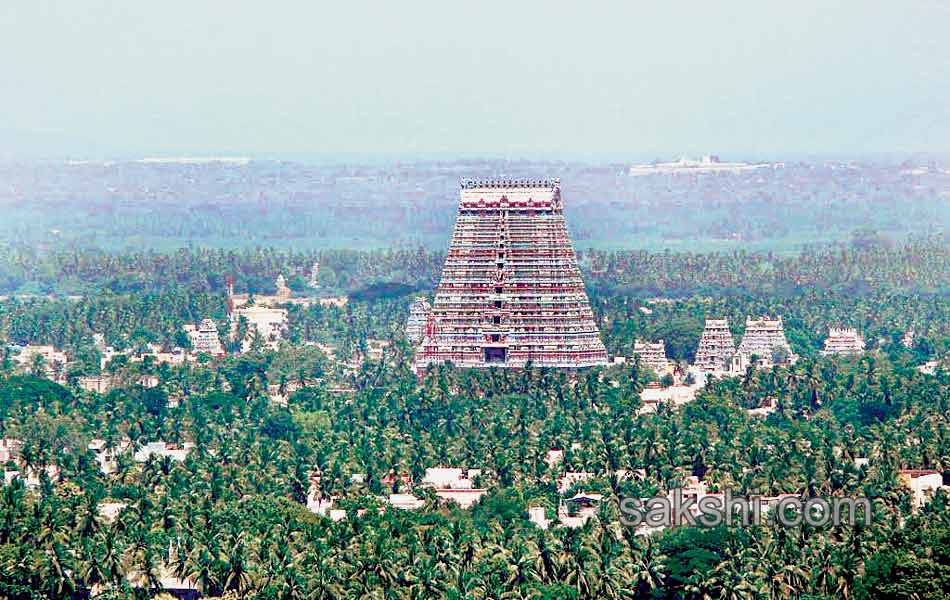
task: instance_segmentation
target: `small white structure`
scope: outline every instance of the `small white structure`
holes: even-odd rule
[[[126,451],[131,447],[131,442],[127,439],[122,440],[115,446],[111,448],[107,447],[107,440],[96,438],[89,442],[87,449],[93,452],[103,474],[109,475],[115,472],[118,468],[117,457]]]
[[[705,384],[704,380],[703,382],[690,385],[673,385],[665,388],[655,382],[647,384],[640,394],[643,405],[638,412],[641,414],[655,412],[659,404],[664,403],[669,403],[676,407],[681,406],[694,400],[698,392]]]
[[[12,357],[13,361],[18,364],[21,368],[26,369],[30,367],[37,356],[42,357],[44,369],[46,377],[58,383],[62,384],[66,382],[66,368],[68,365],[68,357],[65,352],[58,350],[53,345],[27,345],[20,350],[20,352]]]
[[[194,443],[186,442],[180,445],[161,441],[148,443],[139,449],[134,453],[133,458],[136,462],[143,463],[147,461],[150,457],[154,455],[161,458],[166,457],[178,462],[183,462],[189,453],[194,448]]]
[[[344,307],[348,302],[348,296],[338,296],[336,297],[325,297],[318,300],[320,305],[326,307]]]
[[[546,509],[542,506],[534,506],[528,508],[527,512],[529,521],[541,529],[548,529],[550,522],[546,517]]]
[[[567,527],[582,527],[588,520],[597,515],[603,496],[599,494],[581,492],[570,498],[561,501],[558,512],[558,519],[561,524]]]
[[[424,506],[424,501],[410,494],[390,494],[386,500],[389,505],[400,510],[416,510]]]
[[[332,521],[337,522],[346,519],[346,511],[341,509],[331,509],[327,515]]]
[[[61,469],[56,465],[48,465],[41,469],[28,468],[25,470],[26,476],[24,480],[26,487],[34,490],[40,486],[42,475],[45,471],[46,476],[52,481],[56,481],[60,477]]]
[[[327,516],[334,504],[335,497],[325,498],[320,497],[319,494],[311,490],[307,497],[307,508],[312,512],[321,516]]]
[[[469,508],[487,493],[487,489],[474,487],[474,478],[480,474],[480,470],[472,469],[467,471],[461,468],[443,467],[427,468],[421,484],[435,488],[437,496],[443,500],[456,502],[463,508]]]
[[[558,465],[562,463],[564,458],[564,451],[560,449],[550,449],[546,454],[545,459],[544,459],[549,468],[553,468]]]
[[[751,416],[759,418],[766,418],[777,410],[777,400],[773,397],[766,397],[761,401],[760,406],[756,408],[749,409],[745,412]]]
[[[95,375],[91,376],[87,376],[79,377],[77,383],[80,388],[85,391],[94,393],[103,394],[107,393],[112,388],[112,378],[107,375]]]
[[[430,486],[439,489],[471,489],[474,487],[472,479],[468,475],[465,469],[450,467],[435,467],[433,468],[427,468],[421,484]]]
[[[909,469],[899,471],[899,478],[901,482],[905,487],[909,488],[913,496],[913,506],[915,510],[920,508],[929,503],[936,491],[944,487],[942,476],[937,470],[917,469]]]
[[[940,361],[936,360],[932,360],[926,362],[923,364],[916,367],[917,371],[925,375],[930,375],[932,376],[936,374],[937,370],[940,365]]]
[[[0,442],[0,463],[5,463],[11,461],[16,462],[19,460],[20,454],[23,444],[21,440],[13,438],[3,438]]]
[[[97,512],[102,520],[110,524],[114,522],[123,509],[127,507],[127,503],[123,502],[106,502],[105,501],[97,503]]]

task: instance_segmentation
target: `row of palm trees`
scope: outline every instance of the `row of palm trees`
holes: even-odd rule
[[[786,597],[809,593],[835,597],[860,591],[870,558],[904,544],[909,501],[897,482],[896,470],[910,466],[948,470],[950,398],[946,373],[929,377],[878,356],[849,361],[803,361],[793,367],[717,382],[685,409],[638,416],[637,393],[648,375],[634,366],[571,375],[552,370],[466,371],[440,367],[419,383],[403,361],[366,364],[352,379],[355,394],[334,395],[325,382],[292,395],[288,409],[270,406],[264,396],[269,366],[267,355],[222,367],[194,366],[168,373],[167,386],[194,378],[212,382],[173,409],[148,403],[137,388],[79,396],[30,377],[8,377],[1,388],[4,435],[24,439],[23,457],[33,468],[55,463],[62,467],[57,481],[44,480],[38,492],[26,492],[18,482],[3,489],[0,540],[6,550],[0,578],[12,598],[18,586],[54,597],[95,586],[116,594],[132,585],[155,586],[168,572],[193,582],[203,593],[299,597],[566,597]],[[711,486],[742,493],[859,494],[876,498],[875,521],[866,528],[835,530],[763,530],[710,546],[709,554],[696,558],[671,535],[647,541],[617,526],[616,502],[625,495],[652,496],[692,474],[703,475]],[[372,496],[389,492],[377,480],[389,470],[409,471],[418,479],[425,467],[443,463],[484,468],[494,493],[470,513],[446,511],[356,516],[355,509],[373,507]],[[601,519],[580,530],[536,531],[523,521],[528,503],[556,507],[555,477],[568,468],[598,475],[584,485],[611,498]],[[157,438],[195,441],[196,448],[183,465],[164,458],[139,465],[122,455],[115,474],[103,477],[84,445],[93,436],[146,442]],[[320,491],[351,511],[348,520],[335,524],[310,515],[301,505],[315,469],[322,471]],[[763,423],[743,412],[767,396],[779,399],[779,411]],[[96,505],[106,498],[129,504],[113,524],[96,517]],[[936,502],[920,528],[947,526],[946,505]],[[551,470],[543,458],[549,448],[565,448],[565,463]],[[940,548],[929,542],[901,551],[922,559]],[[272,431],[266,424],[286,409],[293,426]],[[612,472],[644,468],[643,481],[619,480]],[[350,481],[355,472],[366,473],[366,485]],[[855,466],[855,457],[871,458],[870,467]],[[229,379],[232,392],[221,392],[219,382]],[[869,543],[852,552],[856,537]],[[323,412],[325,421],[306,418]]]

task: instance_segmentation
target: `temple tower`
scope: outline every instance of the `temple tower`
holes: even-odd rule
[[[703,333],[701,337],[695,358],[695,366],[704,372],[719,372],[728,370],[730,361],[735,352],[735,344],[726,319],[706,319]]]
[[[507,180],[463,181],[461,188],[457,221],[423,340],[416,354],[416,369],[422,371],[429,365],[449,361],[463,367],[524,367],[529,361],[537,366],[573,368],[607,364],[607,355],[596,326],[563,215],[559,179],[549,180]]]
[[[666,374],[669,366],[669,362],[665,353],[665,345],[663,340],[653,343],[642,341],[638,339],[634,341],[633,353],[640,357],[640,363],[656,372],[661,377]]]
[[[737,352],[747,361],[751,362],[753,355],[767,362],[776,362],[774,356],[781,354],[787,362],[794,363],[798,358],[792,351],[787,341],[781,316],[774,319],[765,316],[757,319],[747,317],[746,328]]]
[[[405,330],[405,334],[407,338],[411,343],[416,344],[420,343],[423,338],[428,317],[431,307],[426,298],[419,296],[410,304],[409,315]]]
[[[865,342],[862,336],[854,328],[838,328],[832,327],[829,331],[829,335],[826,339],[824,345],[824,350],[820,353],[825,356],[832,355],[839,355],[862,354],[865,350]]]

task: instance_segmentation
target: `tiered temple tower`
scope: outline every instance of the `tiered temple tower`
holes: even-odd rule
[[[737,352],[749,363],[754,355],[771,363],[773,355],[777,352],[783,352],[789,362],[794,363],[797,357],[792,351],[785,336],[783,322],[781,316],[774,319],[765,316],[758,319],[746,318],[746,328]]]
[[[825,356],[832,355],[838,355],[861,354],[865,351],[865,342],[862,336],[854,329],[832,327],[829,331],[829,335],[824,344],[824,350],[820,353]]]
[[[639,355],[641,364],[652,369],[660,376],[664,375],[668,369],[669,363],[665,353],[665,348],[664,341],[660,340],[655,343],[646,342],[639,340],[635,340],[633,351],[635,355]]]
[[[496,180],[462,182],[457,221],[424,336],[416,356],[416,369],[421,372],[429,365],[449,361],[463,367],[522,367],[530,361],[537,366],[576,368],[607,364],[607,355],[595,322],[563,216],[559,179],[526,181]]]
[[[405,333],[408,340],[413,344],[417,344],[422,341],[431,306],[425,297],[418,297],[410,304],[409,315],[406,326]]]
[[[703,333],[701,337],[695,358],[695,366],[704,372],[719,372],[728,370],[731,358],[735,353],[735,344],[726,319],[706,319]]]
[[[220,342],[218,328],[213,320],[206,318],[200,322],[197,328],[186,328],[195,353],[206,353],[215,356],[222,356],[225,352]]]

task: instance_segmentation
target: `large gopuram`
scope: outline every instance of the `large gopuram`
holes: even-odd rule
[[[751,362],[754,356],[769,362],[776,362],[776,357],[781,356],[782,361],[793,363],[797,360],[797,356],[793,353],[785,336],[783,323],[781,315],[774,319],[767,316],[759,318],[747,317],[745,330],[737,352],[747,361]]]
[[[522,367],[529,363],[545,367],[576,368],[607,364],[607,355],[596,325],[565,222],[559,180],[488,180],[462,181],[457,219],[442,274],[414,364],[420,373],[429,365],[450,361],[461,367]]]

